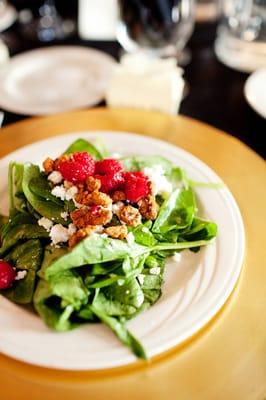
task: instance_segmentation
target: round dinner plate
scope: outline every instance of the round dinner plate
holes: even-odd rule
[[[205,325],[215,315],[225,302],[235,286],[242,267],[245,243],[242,219],[237,205],[230,191],[225,186],[220,189],[197,187],[196,191],[201,216],[214,221],[218,224],[219,232],[216,241],[196,254],[188,251],[182,252],[181,261],[177,262],[172,260],[167,263],[162,295],[156,304],[129,322],[127,326],[142,343],[150,357],[165,351],[189,338]],[[60,369],[87,370],[110,368],[133,363],[136,359],[103,324],[84,325],[73,331],[64,333],[56,333],[47,328],[39,317],[31,312],[16,305],[1,296],[0,301],[0,351],[7,355],[36,365]],[[48,156],[54,157],[61,153],[77,136],[93,140],[100,137],[104,140],[110,151],[126,155],[133,154],[150,155],[161,154],[186,170],[189,176],[194,180],[209,183],[221,182],[220,178],[205,164],[188,152],[162,141],[130,133],[102,132],[80,132],[52,138],[25,147],[0,160],[0,172],[2,179],[0,184],[1,212],[7,214],[7,173],[9,161],[27,162],[39,163]]]
[[[266,119],[266,68],[263,68],[256,71],[250,75],[245,84],[244,90],[245,96],[248,102],[253,109],[259,114]]]
[[[74,46],[54,46],[30,51],[13,57],[0,71],[0,106],[5,109],[19,114],[34,115],[42,115],[51,114],[94,105],[103,99],[113,68],[116,62],[112,57],[100,51],[84,47]]]

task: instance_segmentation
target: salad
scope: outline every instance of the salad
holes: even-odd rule
[[[0,216],[0,293],[17,304],[30,305],[50,328],[60,331],[66,331],[85,323],[101,322],[107,325],[117,336],[137,357],[147,359],[143,345],[127,330],[126,322],[153,305],[161,297],[165,265],[168,258],[173,257],[178,260],[183,249],[188,249],[196,253],[201,247],[210,244],[218,233],[216,224],[199,216],[194,188],[196,183],[189,179],[184,171],[162,156],[138,156],[124,157],[117,154],[109,155],[106,150],[83,139],[78,139],[55,159],[49,157],[43,160],[42,167],[28,163],[10,162],[8,176],[9,198],[9,216]]]

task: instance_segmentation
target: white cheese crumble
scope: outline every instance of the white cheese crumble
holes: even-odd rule
[[[66,221],[69,215],[69,213],[67,212],[62,212],[61,211],[60,216]]]
[[[70,224],[69,224],[68,228],[68,232],[71,237],[76,231],[77,231],[76,226],[72,223]]]
[[[56,186],[52,189],[51,193],[56,197],[60,198],[62,201],[67,200],[67,201],[72,200],[74,200],[74,198],[78,191],[78,188],[75,186],[71,186],[71,187],[67,189],[62,185],[58,186]]]
[[[135,238],[133,233],[131,232],[129,232],[126,237],[126,242],[127,240],[128,244],[133,244],[135,242]]]
[[[150,179],[153,184],[154,194],[159,194],[168,193],[172,192],[173,188],[171,182],[167,180],[166,175],[165,177],[165,172],[161,165],[155,165],[151,167],[145,167],[143,170],[144,174],[150,178]]]
[[[53,223],[50,219],[43,217],[38,220],[38,225],[42,227],[48,232],[50,231],[53,225]]]
[[[58,171],[54,171],[48,175],[48,180],[52,182],[52,183],[56,185],[62,182],[63,178],[62,174]]]
[[[15,279],[15,280],[19,281],[17,280],[21,280],[24,279],[27,274],[27,271],[25,270],[20,270],[22,271],[18,271],[16,276]]]
[[[113,204],[112,205],[112,211],[114,214],[118,214],[120,210],[124,205],[123,202],[119,201]]]
[[[181,261],[181,257],[182,257],[181,253],[177,252],[171,257],[172,260],[176,262],[180,262]]]
[[[106,238],[109,236],[105,233],[101,233],[100,235],[102,238]]]
[[[149,271],[151,275],[159,275],[160,273],[160,267],[154,267],[149,270]]]
[[[52,228],[49,235],[51,239],[53,245],[55,245],[59,243],[67,242],[70,236],[69,230],[62,225],[61,224],[57,224],[52,227]]]
[[[144,283],[145,275],[143,274],[139,274],[137,277],[140,284],[141,285],[145,284]]]
[[[125,294],[129,294],[130,292],[131,291],[127,290],[126,289]]]
[[[123,156],[119,153],[115,152],[111,154],[111,158],[114,159],[118,159],[122,157]]]
[[[118,279],[117,283],[119,286],[123,286],[125,282],[125,280],[123,279]]]

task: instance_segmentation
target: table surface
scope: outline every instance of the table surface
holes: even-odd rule
[[[266,130],[266,120],[261,117],[249,106],[244,97],[243,88],[248,75],[244,73],[237,72],[219,63],[214,54],[213,45],[216,33],[216,24],[212,23],[206,24],[198,24],[192,37],[188,45],[191,51],[192,59],[191,63],[185,68],[185,78],[188,84],[189,91],[187,96],[183,101],[181,105],[180,113],[184,115],[198,119],[225,131],[244,142],[262,156],[265,157],[265,153],[264,137]],[[38,47],[42,44],[24,39],[20,31],[17,23],[11,28],[1,35],[8,45],[10,49],[11,55],[17,54],[23,51]],[[90,42],[81,40],[76,34],[70,39],[56,44],[74,44],[95,47],[104,51],[112,55],[118,59],[121,51],[120,46],[115,42]],[[8,112],[7,111],[4,120],[4,125],[23,119],[26,117]]]
[[[86,400],[90,397],[94,400],[147,399],[192,400],[266,400],[266,323],[265,314],[266,296],[265,292],[266,272],[265,264],[266,254],[264,242],[266,214],[265,210],[266,198],[266,187],[261,183],[265,181],[266,169],[264,161],[240,141],[211,127],[181,116],[171,117],[163,114],[132,110],[123,110],[96,109],[43,118],[34,118],[7,126],[1,130],[0,157],[24,145],[41,139],[68,132],[87,130],[116,130],[136,132],[166,140],[190,152],[202,160],[218,173],[232,192],[240,208],[244,221],[246,237],[246,249],[245,260],[241,276],[236,288],[224,307],[204,329],[184,344],[155,358],[148,364],[139,362],[131,366],[110,370],[87,372],[58,371],[31,366],[0,355],[0,374],[1,400],[29,400],[38,400],[44,398],[48,400]]]

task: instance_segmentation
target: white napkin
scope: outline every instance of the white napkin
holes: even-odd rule
[[[183,70],[176,65],[176,59],[172,58],[164,59],[153,58],[141,53],[131,55],[127,55],[122,58],[120,63],[114,70],[106,95],[107,104],[112,107],[126,107],[141,108],[151,110],[156,110],[174,114],[178,112],[184,89]]]

